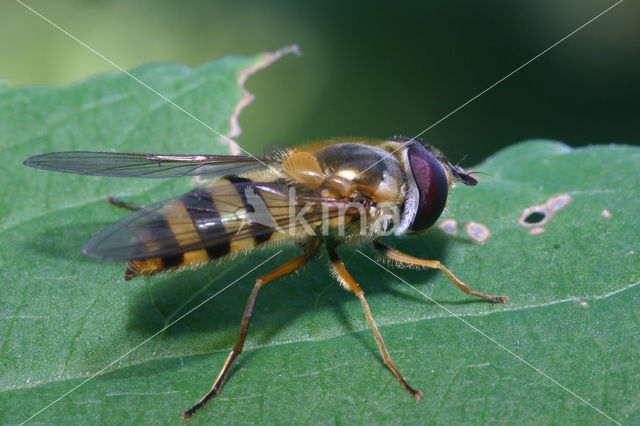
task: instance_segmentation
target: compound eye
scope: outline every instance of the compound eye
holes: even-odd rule
[[[427,150],[419,146],[409,147],[407,154],[410,166],[418,192],[419,197],[417,211],[411,229],[415,231],[421,231],[430,227],[435,223],[442,213],[446,203],[448,192],[448,183],[445,171],[442,164]]]

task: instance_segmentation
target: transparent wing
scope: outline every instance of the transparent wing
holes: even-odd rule
[[[255,157],[249,156],[198,155],[171,155],[136,153],[88,151],[68,151],[64,152],[55,152],[37,155],[29,158],[24,162],[25,166],[52,171],[97,176],[159,178],[166,178],[183,176],[239,174],[264,169],[277,162],[276,157],[262,156]]]
[[[83,248],[84,255],[103,260],[126,261],[163,257],[195,250],[206,249],[252,238],[257,241],[266,240],[275,232],[293,235],[298,227],[305,223],[312,228],[324,220],[330,220],[337,217],[339,213],[349,215],[349,210],[339,201],[332,199],[301,197],[290,199],[287,186],[275,182],[257,183],[248,180],[244,182],[199,188],[180,197],[153,204],[132,213],[94,236]]]

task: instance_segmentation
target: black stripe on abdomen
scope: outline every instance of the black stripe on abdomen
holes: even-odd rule
[[[230,252],[230,239],[224,226],[218,210],[210,194],[206,188],[199,188],[185,195],[181,198],[198,234],[203,241],[211,240],[213,244],[205,249],[209,257],[213,259],[222,257],[226,255]]]
[[[170,224],[161,215],[157,219],[145,225],[144,232],[141,236],[143,241],[152,244],[158,238],[162,239],[168,247],[174,247],[179,245],[177,241],[171,232],[169,232],[170,228]],[[162,268],[170,269],[181,265],[184,259],[183,253],[178,253],[170,255],[161,256]],[[173,239],[173,242],[168,240]]]
[[[229,175],[224,178],[235,186],[237,192],[241,199],[247,213],[255,213],[255,208],[249,201],[247,198],[246,193],[247,188],[251,188],[254,194],[258,196],[268,212],[269,208],[258,189],[255,188],[254,182],[250,179],[233,175]],[[273,227],[253,222],[249,222],[253,229],[252,231],[254,242],[258,244],[264,243],[270,239],[275,230]]]
[[[161,258],[163,267],[169,269],[180,266],[183,263],[184,259],[184,254],[180,253],[179,254],[167,256]]]

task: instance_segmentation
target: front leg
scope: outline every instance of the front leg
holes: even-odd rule
[[[444,272],[453,283],[466,294],[476,296],[493,302],[497,302],[507,304],[508,296],[498,296],[488,295],[484,293],[475,291],[470,288],[456,277],[446,267],[436,260],[426,260],[417,258],[403,253],[387,246],[378,240],[374,240],[374,247],[387,257],[400,263],[434,269],[438,269]]]

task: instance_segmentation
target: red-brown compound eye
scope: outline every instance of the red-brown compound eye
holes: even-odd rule
[[[420,146],[414,146],[409,148],[407,153],[410,167],[418,190],[419,200],[416,215],[411,228],[414,231],[421,231],[430,227],[435,223],[442,213],[446,203],[448,192],[448,184],[446,174],[442,165],[430,152]]]

